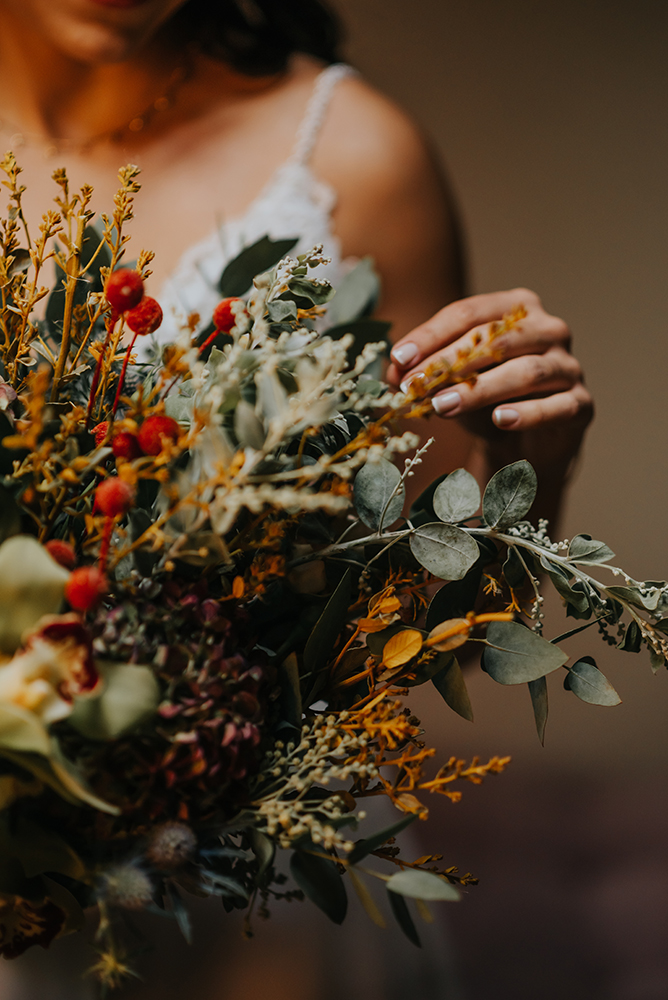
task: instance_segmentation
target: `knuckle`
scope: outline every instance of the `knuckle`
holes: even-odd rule
[[[523,360],[525,375],[527,382],[533,385],[540,384],[550,377],[550,366],[544,356],[540,355],[526,355]]]
[[[525,307],[538,308],[542,308],[541,298],[532,289],[521,286],[511,290],[511,294],[519,299]]]
[[[570,350],[572,337],[571,332],[566,322],[562,319],[558,317],[554,317],[550,316],[549,332],[553,341],[561,346],[566,350]]]
[[[468,329],[476,324],[477,318],[477,312],[473,303],[468,299],[464,299],[453,304],[451,308],[455,311],[458,322],[463,329]]]

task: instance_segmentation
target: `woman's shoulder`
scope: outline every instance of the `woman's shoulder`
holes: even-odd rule
[[[334,169],[339,177],[349,174],[359,181],[365,177],[374,178],[376,182],[382,177],[388,182],[399,180],[433,166],[430,152],[424,136],[415,122],[401,107],[355,72],[337,81],[314,153],[314,168],[325,175]],[[312,62],[302,71],[315,83],[319,72]]]

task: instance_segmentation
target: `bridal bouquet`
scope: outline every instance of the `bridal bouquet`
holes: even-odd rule
[[[429,395],[436,387],[466,379],[476,352],[502,348],[504,332],[523,320],[521,304],[452,367],[435,367],[407,394],[390,392],[377,376],[385,326],[369,318],[377,285],[365,261],[335,291],[310,273],[323,259],[318,250],[292,259],[292,241],[263,240],[243,252],[220,276],[221,301],[212,318],[195,316],[174,345],[154,350],[152,362],[132,363],[136,339],[149,340],[162,320],[160,304],[143,293],[152,255],[143,251],[134,266],[121,266],[137,183],[136,168],[124,168],[112,216],[93,227],[90,187],[73,194],[63,171],[55,173],[57,211],[47,213],[34,241],[24,221],[19,169],[10,154],[1,165],[11,205],[0,227],[0,949],[7,959],[81,927],[85,908],[98,908],[95,972],[105,992],[132,974],[127,916],[141,908],[177,921],[187,939],[191,933],[184,893],[218,896],[228,910],[243,910],[245,933],[273,900],[306,896],[337,923],[345,919],[348,885],[378,925],[390,914],[417,945],[416,912],[424,915],[429,900],[454,900],[475,879],[441,863],[441,854],[404,858],[394,838],[412,822],[426,817],[429,794],[460,798],[458,786],[504,770],[509,758],[439,761],[406,701],[415,685],[430,683],[448,708],[471,720],[472,710],[456,651],[468,641],[482,645],[482,669],[501,685],[527,683],[541,739],[547,718],[547,675],[561,669],[565,687],[587,703],[614,706],[620,699],[589,655],[573,661],[544,631],[541,579],[552,581],[575,625],[559,640],[597,624],[605,640],[633,653],[645,646],[656,669],[668,656],[668,585],[636,581],[609,563],[614,553],[587,534],[553,543],[544,521],[526,520],[536,492],[536,474],[525,460],[499,470],[482,493],[463,469],[442,475],[407,509],[406,486],[426,452],[405,422],[430,412]],[[364,799],[381,794],[398,809],[395,824],[377,831],[364,816]],[[56,265],[55,289],[40,287],[40,274],[48,260]],[[290,851],[290,881],[279,871],[275,854]],[[375,882],[386,890],[384,905],[368,888]]]

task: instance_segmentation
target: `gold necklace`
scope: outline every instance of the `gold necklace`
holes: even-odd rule
[[[171,73],[164,91],[138,114],[123,124],[93,135],[84,140],[73,140],[65,138],[51,137],[47,138],[26,130],[6,119],[0,117],[0,132],[8,136],[12,150],[31,144],[43,146],[45,159],[63,153],[72,153],[76,155],[84,155],[103,142],[121,142],[128,133],[135,135],[146,130],[160,113],[167,111],[175,105],[179,90],[194,73],[193,59],[189,58]]]

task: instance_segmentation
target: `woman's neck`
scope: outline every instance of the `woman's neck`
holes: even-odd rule
[[[91,64],[76,61],[37,32],[30,32],[0,6],[0,118],[17,126],[18,130],[33,133],[46,141],[60,139],[77,143],[126,125],[138,114],[163,94],[174,71],[184,64],[184,55],[165,33],[122,61]]]

